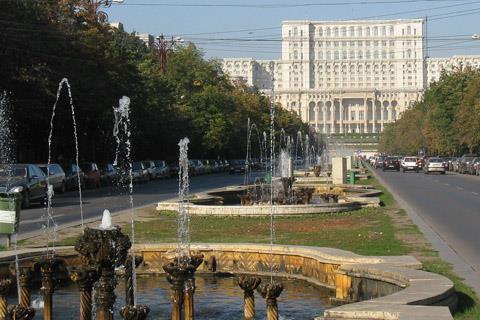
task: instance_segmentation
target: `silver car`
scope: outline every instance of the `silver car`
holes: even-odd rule
[[[444,165],[443,164],[443,160],[440,158],[429,158],[426,162],[423,168],[424,173],[427,174],[431,173],[432,172],[438,172],[442,174],[445,174],[446,170]]]

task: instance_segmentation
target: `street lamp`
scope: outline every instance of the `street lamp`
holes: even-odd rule
[[[171,37],[171,41],[166,39],[162,33],[161,35],[156,37],[157,42],[153,44],[154,53],[159,63],[161,73],[164,73],[167,61],[168,54],[172,51],[175,46],[176,45],[184,42],[184,39],[180,37]]]
[[[124,0],[83,0],[82,3],[82,7],[87,11],[90,18],[95,22],[104,23],[108,21],[108,16],[106,12],[98,10],[101,7],[107,8],[110,7],[113,3],[120,4],[124,2]]]

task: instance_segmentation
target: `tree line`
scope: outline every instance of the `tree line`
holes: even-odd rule
[[[401,118],[394,123],[387,125],[381,136],[380,150],[392,154],[398,153],[416,155],[421,149],[430,155],[460,155],[467,152],[471,153],[480,152],[480,71],[469,68],[460,68],[449,73],[443,72],[439,80],[431,85],[425,92],[423,99],[404,112]]]
[[[165,71],[161,72],[155,53],[134,35],[111,27],[91,15],[83,0],[2,0],[0,5],[0,89],[8,93],[14,121],[17,158],[24,162],[45,162],[47,157],[47,142],[51,112],[59,82],[64,77],[68,78],[71,85],[76,116],[81,157],[85,160],[108,161],[113,158],[114,149],[112,109],[123,95],[131,97],[133,146],[133,157],[139,159],[171,159],[177,156],[179,139],[188,136],[191,142],[190,151],[191,157],[212,158],[222,157],[231,158],[244,157],[247,135],[247,119],[256,124],[260,132],[269,130],[270,99],[253,88],[233,84],[222,71],[219,61],[205,59],[201,50],[191,43],[176,47],[169,55]],[[72,122],[68,97],[64,91],[60,97],[54,125],[53,154],[64,159],[73,158],[74,150]],[[298,131],[308,132],[308,126],[294,113],[277,108],[275,125],[294,137]],[[257,139],[252,139],[254,155],[258,150]]]

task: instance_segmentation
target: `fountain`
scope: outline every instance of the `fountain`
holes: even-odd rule
[[[43,295],[43,319],[50,320],[54,318],[55,310],[63,312],[56,318],[63,319],[75,317],[75,301],[78,297],[57,284],[70,279],[77,284],[80,298],[78,307],[80,320],[113,320],[116,308],[124,319],[145,320],[151,309],[137,304],[137,266],[142,276],[165,272],[166,278],[140,277],[141,288],[150,287],[150,291],[142,296],[156,309],[155,316],[161,319],[194,319],[196,306],[201,305],[200,319],[212,319],[212,313],[222,313],[222,320],[236,318],[241,311],[235,307],[234,295],[242,301],[244,319],[265,318],[271,320],[280,320],[278,298],[282,293],[282,316],[305,319],[318,316],[318,292],[311,293],[309,303],[305,305],[306,296],[292,294],[292,282],[282,276],[305,280],[314,285],[325,287],[323,303],[327,304],[329,294],[333,294],[335,302],[351,304],[325,311],[325,319],[364,316],[380,319],[392,318],[398,315],[416,315],[419,310],[436,318],[444,318],[448,309],[428,306],[428,304],[455,307],[456,301],[452,283],[446,278],[419,270],[421,264],[412,257],[365,257],[337,249],[281,245],[275,244],[275,218],[287,207],[301,210],[303,215],[311,204],[313,194],[328,192],[338,196],[336,206],[341,207],[340,201],[348,198],[349,189],[345,186],[310,186],[299,187],[292,169],[292,139],[281,132],[277,168],[275,158],[275,105],[271,105],[269,181],[256,180],[253,186],[243,186],[242,191],[253,192],[263,205],[249,204],[238,208],[251,208],[256,215],[264,209],[270,220],[270,244],[192,244],[190,237],[190,215],[195,211],[189,195],[188,152],[189,139],[179,141],[179,187],[177,243],[170,244],[135,244],[133,193],[131,173],[129,117],[129,99],[125,97],[120,100],[119,108],[114,108],[115,120],[114,135],[117,140],[116,163],[130,178],[128,182],[132,232],[131,238],[122,233],[120,227],[113,225],[110,212],[106,209],[98,226],[84,229],[74,248],[50,248],[31,249],[19,258],[16,251],[12,254],[3,253],[0,265],[0,319],[32,319],[34,315],[31,300],[35,289]],[[8,306],[7,295],[13,283],[9,271],[17,278],[19,305]],[[236,287],[229,283],[231,292],[211,290],[212,284],[227,283],[225,274],[237,275]],[[309,167],[316,152],[306,136],[302,149]],[[162,291],[166,291],[167,280],[171,287],[171,316],[162,317],[167,313]],[[255,291],[266,300],[258,302],[260,306],[265,306],[266,312],[257,312],[255,304]],[[54,294],[62,295],[62,307],[54,310],[53,301]],[[115,304],[118,292],[125,293],[125,307]],[[46,224],[55,226],[51,209],[47,207],[48,214]],[[312,289],[300,281],[297,286],[303,291]],[[117,279],[123,270],[125,281],[117,286]],[[210,279],[198,277],[198,273],[213,273]],[[328,208],[327,204],[312,205],[316,208]],[[5,135],[0,127],[0,143]],[[0,111],[0,123],[4,124],[4,118]],[[34,303],[35,307],[42,308],[42,303]],[[366,193],[378,192],[366,188]],[[49,207],[54,193],[49,195]],[[194,295],[200,300],[194,305]],[[68,83],[65,78],[60,87]],[[298,143],[295,147],[296,159]]]

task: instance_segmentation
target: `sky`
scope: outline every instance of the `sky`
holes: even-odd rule
[[[122,22],[126,31],[130,32],[149,33],[154,35],[163,34],[169,37],[181,37],[186,41],[191,41],[203,50],[207,58],[239,57],[252,57],[258,59],[279,59],[281,54],[280,42],[281,22],[285,20],[323,20],[378,19],[428,18],[428,44],[430,57],[444,57],[456,55],[467,55],[480,54],[480,40],[472,40],[470,36],[476,33],[480,34],[480,1],[448,0],[225,0],[221,1],[205,0],[124,0],[123,4],[114,4],[106,10],[110,22]],[[267,39],[268,41],[243,41],[237,39]]]

